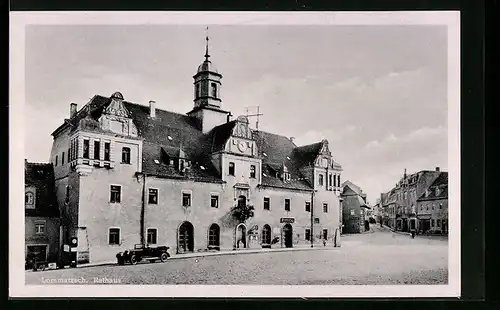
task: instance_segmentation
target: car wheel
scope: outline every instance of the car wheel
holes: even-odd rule
[[[168,255],[166,253],[162,253],[160,257],[161,262],[166,262],[168,258]]]
[[[132,255],[130,258],[130,263],[133,265],[137,264],[138,261],[136,255]]]

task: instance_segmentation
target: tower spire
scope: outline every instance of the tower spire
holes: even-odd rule
[[[209,39],[208,32],[208,25],[206,28],[206,47],[205,58],[207,62],[208,60],[208,59],[210,56],[208,50]]]

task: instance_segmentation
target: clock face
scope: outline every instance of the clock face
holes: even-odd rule
[[[244,152],[246,150],[247,146],[246,142],[242,141],[241,140],[238,144],[238,149],[242,152]]]

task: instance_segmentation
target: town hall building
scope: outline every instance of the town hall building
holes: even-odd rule
[[[129,102],[124,94],[117,92],[108,97],[96,95],[78,111],[76,103],[70,104],[70,115],[53,133],[53,143],[50,160],[54,168],[56,194],[61,216],[61,239],[66,245],[73,236],[78,238],[78,263],[113,260],[117,252],[132,248],[135,244],[168,245],[174,254],[210,250],[235,250],[247,248],[289,247],[325,240],[331,245],[341,225],[339,201],[342,167],[333,159],[327,139],[306,146],[297,146],[291,138],[250,128],[248,117],[242,116],[232,119],[231,113],[223,107],[220,92],[222,77],[209,58],[208,38],[205,58],[194,76],[194,105],[188,113],[180,114],[158,109],[153,100],[146,105]],[[247,217],[239,217],[246,210]]]

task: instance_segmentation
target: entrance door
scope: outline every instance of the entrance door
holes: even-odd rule
[[[193,233],[194,229],[192,224],[189,222],[185,222],[179,227],[178,240],[178,252],[181,253],[188,252],[192,252],[194,249],[194,242]]]
[[[263,226],[262,235],[262,245],[263,247],[270,246],[271,244],[271,230],[270,226],[266,224],[266,225]]]
[[[283,228],[283,234],[285,247],[289,248],[293,246],[293,230],[291,225],[290,224],[286,224]]]
[[[237,226],[236,233],[236,248],[246,248],[247,246],[246,242],[247,236],[247,230],[245,225],[244,224],[240,224]]]
[[[26,261],[25,267],[27,268],[31,268],[33,262],[42,262],[47,260],[47,245],[38,245],[34,246],[27,246]]]

